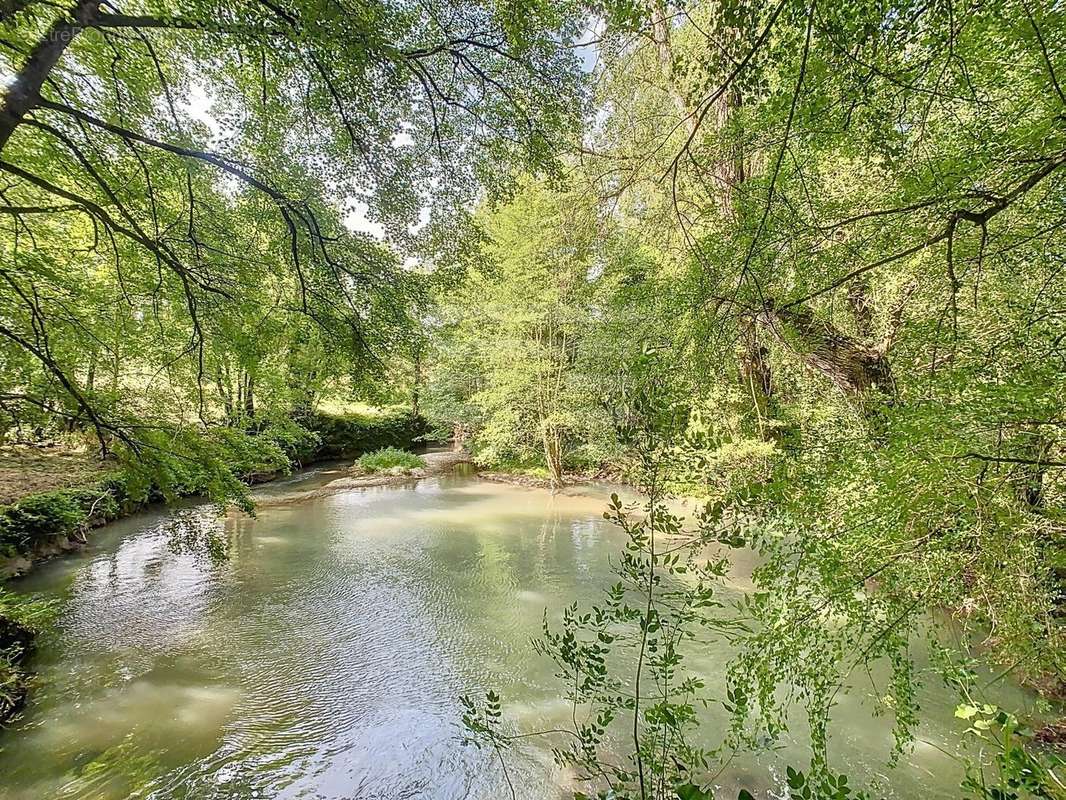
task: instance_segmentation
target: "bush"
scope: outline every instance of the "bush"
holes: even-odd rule
[[[341,416],[313,414],[299,422],[319,436],[319,442],[314,449],[301,452],[299,460],[305,462],[316,459],[347,458],[383,448],[407,448],[427,432],[426,422],[421,418],[405,411],[401,412],[386,412],[379,415],[367,415],[353,414]]]
[[[29,549],[34,543],[58,534],[68,534],[74,531],[87,520],[87,514],[75,491],[54,491],[29,496],[18,502],[0,509],[0,548],[6,552],[22,552]]]
[[[413,453],[392,447],[387,447],[362,455],[356,463],[357,469],[364,473],[373,473],[399,467],[405,470],[421,469],[424,465],[423,459]]]

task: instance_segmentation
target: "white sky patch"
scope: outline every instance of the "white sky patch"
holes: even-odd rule
[[[191,118],[204,124],[209,128],[213,140],[218,140],[222,134],[222,126],[213,112],[213,101],[204,85],[199,81],[190,81],[188,96],[177,102],[178,107]]]
[[[368,219],[369,207],[367,203],[357,198],[349,198],[345,204],[345,213],[343,219],[344,226],[353,233],[366,233],[382,242],[386,237],[384,228],[381,224]]]
[[[585,29],[579,37],[579,42],[588,42],[574,49],[581,62],[583,71],[590,73],[594,71],[598,64],[600,52],[598,40],[602,37],[606,26],[605,20],[599,16],[593,16],[588,19]]]
[[[176,99],[175,105],[179,113],[206,126],[209,132],[208,149],[214,149],[223,138],[224,132],[223,126],[214,112],[214,100],[211,95],[207,84],[200,80],[194,79],[190,81],[187,95]],[[231,197],[237,196],[246,185],[236,176],[222,170],[216,170],[216,184],[221,192]],[[160,114],[170,114],[161,99]]]
[[[409,234],[416,235],[430,220],[431,214],[431,208],[427,205],[423,205],[419,211],[419,217],[416,223],[408,227]]]

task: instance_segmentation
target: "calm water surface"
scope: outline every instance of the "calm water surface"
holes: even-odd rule
[[[17,800],[52,798],[363,798],[381,800],[424,798],[495,800],[509,796],[496,756],[462,744],[457,696],[493,687],[502,691],[508,720],[522,730],[556,726],[570,717],[548,663],[531,653],[529,638],[538,634],[545,609],[552,618],[571,600],[595,601],[610,580],[608,558],[620,548],[622,538],[601,517],[608,491],[590,488],[559,495],[456,476],[405,486],[357,490],[291,503],[279,502],[292,492],[337,476],[319,470],[259,491],[266,504],[255,520],[233,516],[223,521],[232,556],[222,565],[171,550],[167,526],[183,516],[210,517],[202,507],[147,514],[116,523],[94,535],[89,550],[47,565],[12,588],[62,601],[59,630],[43,640],[34,663],[40,682],[22,719],[0,738],[0,799]],[[960,769],[950,756],[964,723],[953,718],[954,701],[933,685],[922,697],[926,722],[915,747],[894,769],[886,766],[892,739],[888,719],[871,717],[876,690],[859,683],[841,698],[830,757],[854,778],[881,781],[890,797],[956,797]],[[784,764],[806,762],[802,740],[773,753],[736,756],[717,779],[728,798],[742,785],[763,797],[779,797]],[[547,743],[528,742],[507,762],[519,797],[540,800],[573,796],[573,780],[553,764]],[[727,649],[709,643],[696,661],[712,696],[720,696]],[[734,595],[745,588],[742,568],[725,592]],[[1018,690],[1002,688],[1015,706],[1027,701]]]

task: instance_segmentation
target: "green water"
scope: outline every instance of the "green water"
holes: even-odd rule
[[[320,470],[259,491],[265,503],[255,520],[233,516],[220,523],[231,543],[229,562],[217,566],[196,555],[178,554],[168,545],[170,522],[191,516],[210,520],[207,510],[195,507],[133,517],[98,532],[85,552],[53,562],[12,588],[61,600],[64,608],[57,633],[44,638],[34,664],[40,677],[29,707],[13,729],[0,734],[0,799],[19,800],[50,798],[363,798],[382,800],[417,798],[503,798],[509,796],[496,756],[461,744],[458,695],[500,688],[509,722],[523,730],[552,727],[570,718],[549,664],[532,654],[528,640],[537,634],[545,608],[552,617],[571,599],[594,600],[609,581],[608,558],[622,542],[601,516],[607,490],[586,489],[559,495],[456,476],[406,486],[357,490],[289,503],[284,498],[336,475]],[[831,750],[834,766],[853,777],[884,782],[891,797],[955,797],[960,769],[952,757],[963,723],[952,716],[954,700],[933,686],[924,692],[920,740],[894,769],[886,766],[891,744],[890,722],[872,715],[875,689],[860,683],[841,696]],[[802,740],[784,742],[779,752],[735,756],[716,779],[728,798],[742,785],[763,797],[779,797],[784,764],[806,761]],[[547,743],[529,739],[507,761],[519,798],[570,797],[572,778],[553,765]],[[728,650],[708,642],[696,662],[712,696],[719,696]],[[745,588],[743,563],[725,592],[734,595]],[[1019,690],[1000,689],[1015,706],[1027,701]]]

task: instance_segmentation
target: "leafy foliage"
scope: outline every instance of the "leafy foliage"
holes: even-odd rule
[[[716,588],[728,564],[706,556],[707,544],[716,538],[717,511],[708,506],[688,529],[684,519],[670,512],[663,480],[682,418],[651,358],[642,385],[625,398],[626,417],[618,423],[619,434],[634,456],[633,473],[644,496],[642,504],[625,503],[614,493],[604,517],[625,533],[626,544],[613,568],[617,581],[605,593],[604,603],[582,610],[575,603],[564,610],[560,629],[552,629],[545,615],[543,636],[534,642],[535,650],[555,662],[558,679],[573,710],[573,726],[536,735],[567,735],[553,751],[559,764],[572,768],[579,780],[604,787],[598,797],[708,797],[692,781],[714,756],[695,743],[691,735],[699,728],[698,707],[705,702],[701,677],[687,669],[684,655],[689,644],[708,632],[728,633],[734,625],[716,617]],[[486,742],[499,749],[529,733],[509,734],[502,728],[499,696],[489,691],[484,707],[464,697],[464,722],[475,742]],[[623,764],[614,763],[602,754],[616,728],[625,732],[627,748]]]
[[[406,411],[391,410],[376,415],[354,414],[335,415],[318,413],[308,418],[303,422],[317,437],[319,443],[308,450],[300,451],[310,459],[344,458],[384,448],[406,448],[425,434],[425,423],[421,418]]]
[[[372,473],[384,471],[394,468],[399,468],[404,470],[419,469],[424,465],[421,458],[413,453],[396,448],[389,447],[379,449],[362,455],[356,462],[358,469],[367,473]]]
[[[756,747],[779,740],[803,708],[814,748],[797,790],[830,796],[854,794],[830,764],[831,709],[842,686],[877,662],[888,674],[872,686],[896,724],[892,761],[907,750],[921,718],[912,646],[931,637],[930,612],[951,612],[967,646],[1021,678],[1061,693],[1064,645],[1063,409],[1062,244],[1064,165],[1062,63],[1066,22],[1061,9],[1008,2],[948,5],[783,2],[648,4],[619,24],[603,28],[594,119],[572,160],[561,198],[597,198],[596,268],[580,285],[594,300],[580,308],[593,357],[574,364],[605,398],[604,385],[632,385],[641,348],[665,357],[683,411],[682,442],[669,456],[669,488],[708,499],[719,509],[718,540],[723,547],[759,556],[752,587],[737,611],[749,628],[734,641],[740,653],[729,666],[730,746]],[[1044,776],[1039,783],[987,783],[989,792],[1056,796],[1053,764],[1024,737],[1015,737],[1017,768]],[[467,422],[491,442],[525,430],[517,416],[498,415],[492,429],[476,404]],[[549,204],[516,194],[506,216],[539,219]],[[482,368],[472,398],[502,392],[508,380]],[[507,302],[521,315],[527,300],[483,284],[479,300]],[[569,226],[576,202],[570,199],[550,220]],[[604,407],[613,419],[625,413],[609,396]],[[624,465],[629,444],[609,456]]]
[[[220,464],[219,449],[239,448],[240,433],[295,411],[310,413],[323,395],[369,394],[387,373],[388,355],[405,353],[423,293],[422,277],[402,267],[403,254],[420,255],[464,226],[472,198],[504,191],[517,168],[552,169],[554,138],[573,129],[581,95],[575,57],[565,45],[577,32],[565,5],[526,3],[524,11],[469,1],[438,8],[413,2],[344,6],[313,0],[272,4],[186,0],[112,7],[95,0],[62,5],[16,1],[6,13],[0,67],[9,77],[0,96],[0,170],[3,174],[0,294],[0,404],[11,420],[0,434],[38,438],[58,430],[83,431],[101,451],[138,461],[160,487],[185,480],[160,452],[169,447],[214,473],[201,482],[239,501],[239,488]],[[349,229],[344,220],[365,200],[372,220],[386,228],[390,245]],[[223,426],[239,432],[215,435],[210,429]],[[449,257],[439,250],[432,255],[444,267]]]
[[[810,765],[787,776],[796,797],[856,795],[829,760],[830,711],[842,683],[876,661],[889,667],[878,694],[896,722],[895,759],[920,721],[910,643],[930,636],[930,611],[953,613],[966,643],[1023,678],[1061,689],[1064,668],[1064,318],[1063,314],[1066,12],[1060,6],[1011,0],[953,3],[794,0],[689,2],[362,3],[137,2],[121,11],[91,0],[69,6],[17,1],[3,20],[5,83],[0,111],[0,405],[5,439],[81,436],[126,470],[104,493],[117,506],[194,491],[248,507],[243,482],[313,457],[338,457],[449,433],[485,463],[533,465],[561,484],[568,466],[610,467],[644,491],[640,508],[614,501],[607,515],[629,540],[603,605],[570,611],[539,645],[557,664],[572,702],[595,712],[567,733],[559,758],[618,795],[702,797],[706,753],[690,744],[700,686],[684,669],[684,643],[703,626],[729,638],[740,654],[729,666],[727,745],[750,748],[779,739],[799,705],[813,734]],[[1061,795],[1058,766],[1035,750],[1010,712],[973,703],[953,677],[974,731],[997,743],[993,762],[977,764],[966,790],[987,797]],[[0,539],[8,549],[86,524],[94,499],[62,491],[3,510]],[[736,627],[723,625],[711,586],[725,566],[700,560],[708,545],[759,557]],[[317,414],[323,399],[411,399],[412,414],[334,420]],[[466,705],[468,728],[502,753],[509,742],[497,697]],[[610,729],[633,723],[625,764],[600,765],[595,753]],[[665,506],[668,494],[685,492],[708,502],[690,529]],[[388,245],[348,229],[350,202],[366,202]],[[597,19],[593,75],[582,74],[574,46],[590,15]],[[211,103],[199,111],[176,101],[202,93]]]

